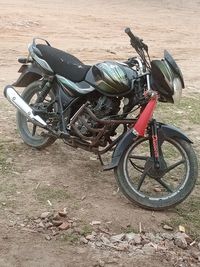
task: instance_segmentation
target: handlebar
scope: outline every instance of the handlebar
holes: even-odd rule
[[[148,51],[148,47],[144,42],[143,44],[143,39],[141,39],[133,34],[130,28],[126,28],[125,31],[126,34],[130,37],[131,41],[131,45],[132,45],[134,49],[138,49],[139,48],[144,49],[147,53]]]

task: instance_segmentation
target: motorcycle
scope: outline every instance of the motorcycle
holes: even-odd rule
[[[129,27],[124,30],[130,38],[131,44],[138,56],[131,57],[125,62],[105,61],[92,66],[86,65],[74,56],[53,47],[44,39],[34,38],[32,44],[28,47],[29,57],[17,59],[22,65],[19,70],[20,76],[14,84],[6,86],[4,90],[4,95],[17,109],[16,121],[20,136],[27,145],[38,149],[42,149],[52,144],[58,139],[62,139],[67,145],[93,152],[98,156],[104,170],[113,170],[119,187],[123,193],[130,201],[135,202],[142,207],[147,209],[160,210],[174,206],[183,201],[191,192],[194,187],[198,173],[197,159],[189,138],[177,128],[157,121],[153,116],[158,101],[172,103],[179,101],[184,84],[183,76],[180,69],[171,55],[165,49],[163,60],[151,60],[148,51],[148,47],[143,40],[134,35]],[[112,158],[110,163],[105,165],[102,159],[102,155],[112,150]],[[20,96],[13,87],[26,87]]]

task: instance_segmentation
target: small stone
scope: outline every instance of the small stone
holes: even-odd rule
[[[185,227],[181,225],[179,225],[179,230],[180,232],[184,232],[185,234]]]
[[[43,228],[45,228],[45,226],[42,221],[38,224],[38,227]]]
[[[53,225],[58,227],[59,226],[63,223],[62,221],[58,220],[52,220],[52,223]]]
[[[155,192],[162,192],[162,190],[160,188],[156,187],[154,189]]]
[[[21,227],[25,227],[25,224],[21,223],[20,225]]]
[[[131,241],[129,242],[132,244],[136,245],[140,245],[142,241],[142,239],[140,235],[141,234],[135,234]]]
[[[121,243],[115,248],[119,251],[123,251],[128,250],[129,246],[128,242],[124,242],[122,243]]]
[[[91,162],[92,161],[96,161],[98,159],[95,157],[90,157]]]
[[[48,223],[47,221],[46,226],[47,229],[52,227],[53,225],[53,223],[49,222]]]
[[[183,233],[179,232],[175,235],[174,240],[175,245],[177,245],[179,247],[183,249],[186,249],[187,247],[187,242],[185,238],[185,234]]]
[[[87,240],[94,241],[95,240],[95,236],[91,234],[90,234],[85,237]]]
[[[58,214],[62,217],[66,217],[67,215],[67,211],[65,207],[63,210],[64,211],[59,211]]]
[[[82,236],[80,239],[80,243],[87,244],[88,242],[88,240],[84,237]]]
[[[45,235],[45,239],[49,241],[51,240],[51,237],[49,235]]]
[[[103,243],[101,241],[97,241],[96,243],[95,241],[95,245],[98,247],[102,247]]]
[[[103,243],[107,245],[110,244],[110,240],[104,236],[100,236],[102,237],[100,238]]]
[[[38,224],[41,222],[41,219],[35,219],[34,222]]]
[[[117,235],[111,236],[110,241],[113,242],[118,242],[122,241],[125,236],[125,234],[121,233],[123,234],[119,234]]]
[[[48,212],[43,212],[40,216],[41,219],[44,219],[51,216],[49,215],[52,213]]]
[[[164,226],[163,224],[163,229],[170,231],[173,231],[173,228],[170,226],[166,224]]]
[[[173,240],[174,236],[173,234],[167,233],[162,233],[161,236],[162,238],[170,241]],[[152,239],[151,241],[153,241]]]
[[[155,248],[151,246],[150,242],[149,244],[145,244],[142,249],[142,250],[145,254],[150,255],[154,253],[155,252]]]
[[[54,214],[52,219],[55,220],[59,221],[61,218],[59,214],[57,213],[55,214]]]
[[[132,233],[127,233],[125,236],[125,240],[129,241],[128,242],[132,240],[135,236],[135,233],[131,232]]]
[[[59,232],[54,230],[52,230],[52,235],[55,236],[59,234]]]
[[[70,228],[70,224],[68,222],[64,222],[58,227],[60,231],[61,230],[66,230]]]
[[[93,226],[94,225],[100,225],[101,223],[101,221],[93,221],[89,224]]]

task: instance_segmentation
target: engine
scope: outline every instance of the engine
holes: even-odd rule
[[[115,97],[116,98],[112,97],[102,96],[98,98],[98,99],[94,101],[94,100],[90,101],[88,107],[93,114],[98,118],[96,119],[108,119],[114,115],[117,115],[120,109],[120,99]],[[95,120],[86,112],[79,116],[79,117],[75,124],[77,129],[78,129],[83,136],[88,137],[94,136],[94,132],[90,132],[89,128],[93,129],[97,129],[103,127],[100,122]]]

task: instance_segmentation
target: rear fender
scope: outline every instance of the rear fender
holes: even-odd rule
[[[12,85],[16,87],[25,87],[27,86],[34,81],[38,80],[42,77],[42,73],[40,69],[33,63],[34,64],[23,64],[20,68],[18,72],[21,73],[21,74],[16,82],[15,81]]]
[[[105,166],[104,169],[105,170],[110,170],[118,166],[119,163],[121,158],[124,153],[139,137],[137,137],[134,133],[132,129],[126,133],[117,145],[114,151],[112,156],[112,160],[110,164]],[[178,138],[184,140],[189,143],[193,143],[192,142],[182,131],[177,128],[173,126],[164,124],[159,122],[157,122],[158,128],[158,135],[162,136],[161,138],[169,137],[172,138]]]

